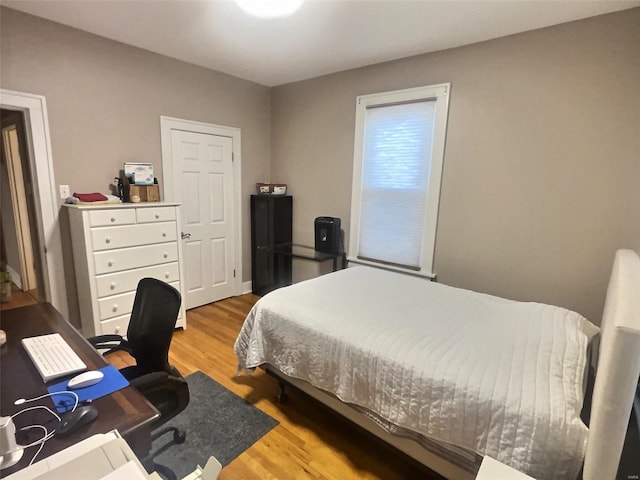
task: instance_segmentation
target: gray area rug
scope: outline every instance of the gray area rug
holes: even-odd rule
[[[174,444],[172,434],[168,433],[153,442],[152,451],[164,450],[153,458],[156,463],[170,468],[179,479],[192,472],[199,463],[203,468],[210,455],[214,455],[224,467],[279,423],[279,422],[263,412],[198,370],[186,377],[190,393],[190,402],[186,409],[165,425],[178,427],[187,431],[185,444]]]

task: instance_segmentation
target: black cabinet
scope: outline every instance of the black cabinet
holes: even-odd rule
[[[292,196],[251,195],[251,234],[252,256],[252,290],[254,294],[263,295],[279,287],[292,284],[292,261],[291,257],[276,254],[273,250],[275,246],[292,243]]]

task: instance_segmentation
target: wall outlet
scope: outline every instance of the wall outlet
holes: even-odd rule
[[[60,197],[61,199],[65,199],[71,196],[70,191],[69,185],[60,185],[59,187]]]

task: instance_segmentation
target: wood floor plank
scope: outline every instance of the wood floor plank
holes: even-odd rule
[[[12,290],[11,299],[7,302],[0,302],[0,311],[3,311],[24,306],[32,305],[33,304],[38,303],[38,294],[37,289],[29,291],[23,291],[19,289],[12,283]]]

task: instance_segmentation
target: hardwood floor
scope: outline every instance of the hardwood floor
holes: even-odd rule
[[[286,405],[279,404],[277,398],[279,391],[276,381],[259,370],[252,376],[236,374],[237,364],[233,349],[233,344],[247,313],[259,297],[248,294],[190,310],[187,314],[187,329],[175,331],[170,353],[170,360],[185,376],[199,369],[281,423],[222,470],[220,480],[308,479],[329,480],[373,479],[395,480],[406,479],[437,479],[442,477],[427,472],[402,455],[373,439],[305,395],[292,389],[288,390],[289,400]],[[110,355],[109,360],[119,367],[132,363],[126,354],[117,353]]]
[[[34,304],[38,302],[38,295],[36,289],[29,291],[22,291],[17,288],[14,283],[12,286],[12,291],[11,300],[7,302],[0,302],[0,311],[16,308],[29,305]]]

